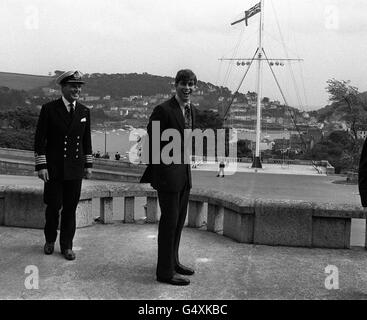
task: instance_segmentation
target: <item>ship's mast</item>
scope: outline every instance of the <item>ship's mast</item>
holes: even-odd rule
[[[264,15],[264,0],[260,0],[260,10],[259,33],[258,57],[257,83],[257,110],[256,133],[256,146],[255,155],[252,166],[254,168],[262,168],[260,156],[260,151],[261,129],[261,107],[262,85],[262,64],[263,42],[263,37]]]
[[[252,64],[252,62],[257,61],[257,109],[256,132],[256,145],[255,154],[252,165],[252,168],[262,168],[260,153],[261,127],[261,108],[262,86],[262,77],[263,61],[265,60],[272,72],[279,89],[284,99],[283,93],[272,69],[272,66],[284,66],[284,61],[302,61],[302,59],[280,58],[268,58],[265,53],[263,40],[264,24],[264,4],[265,0],[260,0],[259,3],[247,11],[245,11],[245,17],[238,20],[230,24],[233,25],[245,21],[247,27],[248,19],[258,13],[260,13],[258,47],[253,57],[251,58],[222,58],[218,60],[226,60],[230,61],[237,60],[237,65],[247,65],[247,69],[230,103],[226,108],[224,114],[224,120],[226,120],[231,106]]]

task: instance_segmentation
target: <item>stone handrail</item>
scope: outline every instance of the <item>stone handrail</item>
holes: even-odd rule
[[[94,179],[113,181],[135,182],[139,182],[140,178],[144,171],[146,166],[142,165],[131,164],[130,162],[122,160],[94,159],[93,174]],[[35,176],[36,174],[35,170],[34,153],[33,151],[21,150],[14,149],[0,148],[0,174],[22,175],[27,176]]]
[[[366,213],[361,206],[288,200],[270,200],[241,197],[219,191],[197,188],[193,188],[190,195],[187,222],[187,227],[201,228],[205,225],[207,231],[216,232],[242,243],[310,247],[333,248],[350,248],[351,218],[358,218],[366,219]],[[134,223],[136,219],[134,205],[136,197],[143,197],[147,198],[145,223],[156,223],[159,219],[158,213],[157,194],[150,186],[142,184],[126,183],[83,187],[77,210],[77,227],[91,226],[97,216],[104,223],[113,223],[115,214],[113,203],[115,197],[124,197],[124,223]],[[43,189],[41,186],[29,187],[13,185],[0,187],[0,225],[33,228],[44,228],[44,219]]]

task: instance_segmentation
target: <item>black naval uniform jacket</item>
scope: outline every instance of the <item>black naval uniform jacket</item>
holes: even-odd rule
[[[73,180],[82,179],[84,175],[84,168],[92,168],[92,151],[90,121],[90,113],[88,108],[77,102],[72,121],[68,112],[62,99],[60,99],[50,102],[42,106],[36,130],[35,139],[35,165],[36,171],[43,169],[48,169],[49,176],[50,180]]]
[[[180,106],[175,97],[174,96],[160,105],[159,105],[154,109],[150,117],[147,130],[149,138],[149,163],[139,183],[150,183],[155,190],[165,192],[180,192],[187,183],[190,189],[192,187],[191,172],[190,164],[184,164],[184,143],[181,144],[181,164],[164,164],[162,161],[158,164],[152,164],[152,153],[161,152],[165,145],[167,145],[171,141],[160,141],[160,150],[152,150],[152,121],[160,121],[160,134],[167,129],[176,129],[180,134],[182,143],[184,139],[185,120]],[[196,109],[190,104],[192,119],[192,129],[194,128],[196,112]]]

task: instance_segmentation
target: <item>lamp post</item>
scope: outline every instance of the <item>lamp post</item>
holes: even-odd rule
[[[106,127],[104,127],[104,155],[108,154],[106,152],[107,138]]]

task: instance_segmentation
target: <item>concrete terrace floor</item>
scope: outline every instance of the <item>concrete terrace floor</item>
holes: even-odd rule
[[[323,167],[318,167],[321,173],[318,172],[313,166],[309,165],[280,164],[262,164],[262,168],[252,168],[252,163],[241,163],[227,163],[225,170],[226,172],[232,174],[238,172],[256,173],[271,174],[286,174],[311,175],[315,176],[326,175],[326,169]],[[204,163],[198,163],[197,167],[196,169],[200,171],[218,171],[218,163],[210,162]]]
[[[308,201],[321,202],[346,203],[360,205],[359,191],[357,185],[336,184],[335,181],[341,181],[347,178],[336,175],[329,176],[323,175],[313,175],[307,174],[305,175],[300,172],[296,174],[284,174],[269,169],[268,171],[248,172],[237,172],[231,175],[227,175],[223,178],[217,176],[217,170],[211,171],[205,171],[193,170],[193,186],[202,187],[209,187],[213,189],[234,194],[258,198],[302,200]]]
[[[77,230],[74,244],[77,260],[67,261],[60,255],[58,244],[53,255],[47,256],[43,254],[43,230],[0,227],[0,250],[1,254],[0,269],[0,299],[30,299],[34,300],[47,299],[132,299],[143,300],[147,299],[202,300],[287,299],[367,299],[367,253],[363,250],[336,250],[278,247],[240,244],[220,235],[200,230],[185,228],[182,236],[181,255],[182,262],[195,268],[196,274],[190,277],[192,283],[186,287],[177,287],[156,282],[155,278],[157,225],[113,224],[115,225],[97,225]],[[326,273],[325,268],[330,265],[337,267],[339,275],[339,290],[330,290],[325,288]],[[39,271],[39,288],[31,290],[25,288],[26,266],[35,265]]]
[[[77,257],[76,261],[67,261],[60,255],[58,243],[52,256],[43,255],[44,236],[42,230],[5,227],[0,227],[0,299],[29,299],[33,300],[52,299],[136,299],[140,300],[183,299],[243,300],[248,299],[367,299],[367,252],[361,247],[353,247],[349,250],[318,249],[242,244],[217,234],[196,229],[184,228],[180,249],[181,262],[195,268],[196,274],[190,277],[192,283],[186,287],[177,287],[156,282],[155,273],[157,246],[157,225],[124,224],[117,221],[114,225],[95,224],[89,227],[77,229],[74,241],[74,247]],[[240,173],[231,177],[217,178],[216,172],[204,171],[194,171],[193,176],[193,186],[204,186],[233,193],[259,197],[297,199],[316,201],[360,204],[356,185],[345,185],[332,183],[343,177]],[[39,289],[30,290],[25,288],[26,266],[35,265],[39,271]],[[21,184],[26,185],[43,184],[40,180],[34,177],[0,176],[0,184]],[[328,275],[324,269],[331,265],[338,268],[339,290],[329,290],[325,288],[325,281]],[[102,181],[91,180],[84,181],[84,185],[104,183]]]

